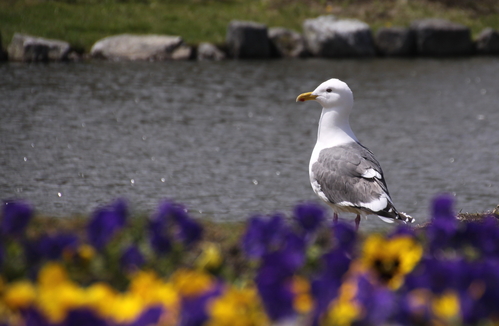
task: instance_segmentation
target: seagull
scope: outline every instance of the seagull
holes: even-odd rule
[[[311,185],[315,193],[334,210],[333,222],[338,222],[338,213],[356,213],[355,226],[358,231],[361,218],[372,214],[376,215],[385,222],[392,223],[396,220],[412,223],[414,219],[406,213],[400,212],[395,208],[389,193],[380,164],[371,151],[360,143],[350,127],[349,118],[353,105],[353,93],[346,83],[338,79],[333,78],[322,83],[314,91],[300,94],[295,101],[301,102],[314,100],[323,106],[318,128],[317,140],[311,156],[309,167],[309,173]]]

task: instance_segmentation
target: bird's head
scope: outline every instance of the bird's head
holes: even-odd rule
[[[319,85],[313,92],[309,92],[301,94],[297,97],[296,101],[301,102],[309,100],[315,100],[321,104],[325,109],[342,107],[348,110],[353,106],[353,94],[347,84],[342,81],[338,79],[333,78],[326,81]]]

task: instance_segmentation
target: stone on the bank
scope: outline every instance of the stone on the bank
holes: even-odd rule
[[[301,34],[295,31],[288,29],[280,27],[276,27],[268,29],[268,35],[271,42],[271,49],[274,56],[281,57],[290,57],[294,58],[306,56],[307,53],[304,39]]]
[[[415,32],[407,28],[397,27],[391,27],[389,28],[380,28],[377,32],[375,36],[375,42],[376,48],[379,54],[387,56],[405,56],[414,55],[416,52],[416,45]]]
[[[8,56],[7,57],[7,52],[4,50],[2,40],[1,33],[0,35],[0,61],[4,61],[7,60]]]
[[[182,44],[174,50],[171,56],[172,61],[173,60],[187,60],[192,59],[194,55],[194,51],[192,47],[184,44]]]
[[[304,36],[308,50],[315,56],[328,57],[363,57],[375,55],[375,49],[371,29],[366,23],[353,19],[345,19],[339,20],[330,14],[313,19],[306,19],[303,24]]]
[[[472,53],[473,49],[473,43],[471,37],[471,32],[469,28],[463,25],[455,23],[442,19],[424,19],[412,22],[410,28],[415,31],[417,51],[419,55],[428,56],[449,56],[468,55]]]
[[[12,41],[8,47],[8,55],[10,60],[15,61],[32,62],[55,61],[62,61],[66,60],[71,48],[69,43],[63,41],[43,38],[17,33],[15,33],[13,37]]]
[[[213,60],[217,61],[225,59],[225,53],[218,49],[214,44],[203,42],[204,43],[200,43],[197,49],[197,59],[201,61],[208,60]]]
[[[182,38],[178,36],[158,35],[138,35],[122,34],[104,38],[98,41],[92,46],[91,53],[92,57],[118,61],[121,60],[140,60],[157,61],[179,59],[186,59],[190,57],[190,51],[187,55],[188,50],[183,47],[183,42]],[[180,53],[175,54],[178,49]]]
[[[495,30],[491,28],[486,28],[479,34],[476,40],[476,49],[479,54],[499,54],[499,31]]]
[[[268,37],[268,33],[266,25],[245,21],[231,21],[228,26],[227,30],[226,41],[230,55],[235,58],[241,59],[245,58],[250,59],[262,59],[269,58],[271,54],[270,46],[270,42]]]

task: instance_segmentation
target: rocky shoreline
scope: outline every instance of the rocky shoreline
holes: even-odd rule
[[[92,47],[90,53],[78,53],[65,41],[48,39],[16,33],[5,51],[0,38],[0,60],[24,62],[74,61],[90,59],[100,59],[116,61],[226,60],[232,59],[305,58],[309,57],[340,58],[399,57],[446,57],[480,55],[499,55],[499,31],[489,28],[484,29],[475,39],[472,38],[470,28],[444,19],[424,19],[411,22],[409,27],[388,27],[379,29],[374,33],[369,25],[361,21],[353,19],[340,19],[331,15],[304,20],[302,33],[280,27],[269,28],[265,25],[254,22],[233,20],[228,24],[225,44],[219,45],[208,43],[201,43],[196,46],[186,45],[181,36],[159,35],[138,35],[124,34],[107,37],[96,42]]]

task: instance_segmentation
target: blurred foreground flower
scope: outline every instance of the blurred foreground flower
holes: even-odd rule
[[[215,272],[217,270],[222,266],[223,262],[223,258],[220,246],[214,243],[210,242],[205,242],[202,246],[202,252],[200,256],[196,259],[196,264],[199,269],[204,270],[211,272]]]
[[[3,235],[18,236],[23,235],[26,228],[33,215],[33,211],[31,207],[27,204],[21,201],[5,201],[3,207],[1,227],[1,231]]]
[[[104,248],[116,232],[125,226],[126,221],[127,209],[125,201],[121,199],[115,200],[115,202],[108,206],[97,209],[91,218],[87,226],[87,232],[88,240],[96,249],[100,250]]]
[[[497,218],[490,216],[481,221],[459,222],[453,212],[453,197],[439,196],[432,203],[432,223],[424,228],[414,230],[405,225],[398,226],[386,234],[359,235],[352,226],[342,222],[327,227],[323,210],[313,204],[300,204],[295,209],[291,220],[278,213],[269,217],[254,216],[248,220],[246,230],[238,243],[250,262],[243,262],[236,244],[228,246],[202,240],[203,229],[200,224],[189,216],[183,206],[165,200],[149,220],[131,219],[126,223],[126,205],[122,200],[95,211],[87,227],[87,242],[68,231],[25,232],[32,210],[23,204],[11,207],[10,216],[24,216],[15,227],[1,227],[0,250],[4,255],[0,281],[0,325],[19,326],[59,326],[80,325],[133,326],[152,325],[169,326],[260,325],[357,325],[493,325],[499,318],[497,306],[499,299],[499,227]],[[121,235],[110,241],[119,230]],[[231,250],[225,257],[224,247]]]
[[[262,308],[258,294],[254,288],[247,288],[239,289],[232,287],[228,287],[220,296],[208,303],[208,320],[206,324],[208,326],[231,326],[235,325],[242,326],[262,326],[269,325],[268,319]]]
[[[411,272],[421,258],[423,252],[423,248],[416,240],[411,237],[403,236],[394,237],[390,239],[386,239],[379,235],[372,235],[366,239],[363,247],[362,262],[365,268],[371,271],[376,275],[378,279],[392,289],[396,289],[402,285],[404,276]]]
[[[179,239],[183,244],[186,247],[193,245],[201,239],[203,231],[201,226],[187,214],[183,206],[170,201],[164,201],[159,207],[156,213],[151,218],[149,223],[150,241],[152,248],[159,254],[167,254],[172,250],[175,239]]]
[[[144,265],[145,261],[144,257],[137,246],[133,245],[131,245],[123,251],[120,260],[121,267],[126,271],[132,271],[137,270]]]
[[[325,211],[323,207],[315,203],[306,203],[295,206],[294,212],[294,216],[296,220],[299,225],[308,236],[314,233],[321,227],[323,222],[325,219]]]

